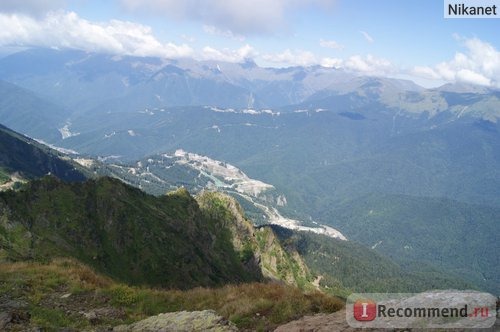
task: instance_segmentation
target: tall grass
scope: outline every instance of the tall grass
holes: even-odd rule
[[[47,264],[24,262],[0,264],[0,296],[6,294],[27,299],[31,306],[35,322],[42,322],[45,328],[61,328],[62,321],[68,327],[80,327],[85,326],[82,315],[69,315],[64,319],[45,320],[36,314],[59,317],[59,312],[74,296],[67,298],[59,304],[54,303],[54,309],[43,307],[44,299],[50,297],[57,302],[60,296],[51,296],[55,293],[66,293],[79,294],[79,299],[86,297],[94,299],[103,299],[104,303],[92,302],[97,307],[101,305],[112,306],[125,310],[125,317],[120,321],[114,321],[114,323],[128,323],[161,313],[185,310],[191,311],[211,309],[235,323],[240,328],[256,330],[270,330],[279,325],[307,314],[322,312],[333,312],[342,308],[343,302],[336,298],[316,291],[304,293],[297,288],[277,283],[251,283],[225,286],[220,288],[195,288],[188,291],[156,289],[141,287],[131,287],[94,272],[91,268],[71,259],[56,259]]]

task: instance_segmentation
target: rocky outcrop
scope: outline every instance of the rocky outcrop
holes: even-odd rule
[[[148,331],[163,332],[172,331],[185,332],[198,331],[226,332],[239,331],[231,322],[218,315],[212,310],[205,310],[203,311],[189,312],[185,311],[169,313],[165,313],[150,317],[141,321],[128,325],[121,325],[114,328],[113,331],[118,332],[131,332]]]
[[[271,226],[264,226],[256,228],[244,215],[244,211],[236,200],[228,195],[216,192],[202,192],[197,198],[198,203],[203,211],[211,217],[223,222],[224,227],[230,231],[234,249],[239,253],[241,259],[249,271],[256,271],[267,279],[285,282],[287,284],[304,288],[314,289],[311,283],[313,279],[309,270],[302,258],[293,245],[288,246],[280,241]]]
[[[258,244],[258,250],[260,254],[260,262],[263,275],[271,279],[282,280],[288,284],[304,288],[308,284],[312,277],[310,272],[299,253],[292,246],[288,247],[282,243],[280,241],[274,232],[272,228],[268,226],[264,226],[259,228],[256,233],[256,237]]]
[[[5,295],[0,297],[0,331],[9,330],[11,329],[16,330],[24,330],[29,322],[30,320],[29,306],[27,302],[20,300],[16,300],[7,295],[6,297]]]

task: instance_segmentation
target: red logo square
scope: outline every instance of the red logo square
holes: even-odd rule
[[[353,312],[354,318],[358,321],[373,321],[376,317],[376,304],[374,301],[366,299],[360,299],[362,300],[358,300],[354,303]]]

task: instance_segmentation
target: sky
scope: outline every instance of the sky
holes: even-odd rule
[[[500,88],[500,19],[444,19],[444,0],[188,0],[0,0],[0,53],[5,54],[28,47],[67,48],[121,55],[144,56],[237,62],[252,60],[262,67],[308,66],[317,65],[342,69],[366,75],[406,78],[428,87],[450,82],[468,83]],[[500,6],[500,0],[490,0]]]

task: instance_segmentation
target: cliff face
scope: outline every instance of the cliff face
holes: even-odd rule
[[[226,195],[214,192],[204,192],[197,196],[198,203],[203,211],[212,218],[222,220],[224,227],[230,230],[232,237],[232,241],[234,248],[239,254],[246,267],[250,270],[260,274],[267,279],[284,282],[302,288],[311,288],[313,278],[306,264],[298,252],[293,245],[282,242],[275,233],[272,227],[268,226],[264,226],[256,228],[249,220],[245,218],[244,213],[241,207],[234,198]]]
[[[291,285],[297,286],[301,288],[310,288],[313,277],[303,259],[294,247],[281,242],[271,227],[260,227],[256,232],[256,236],[261,262],[261,266],[263,275],[269,278],[277,280],[281,280]]]

